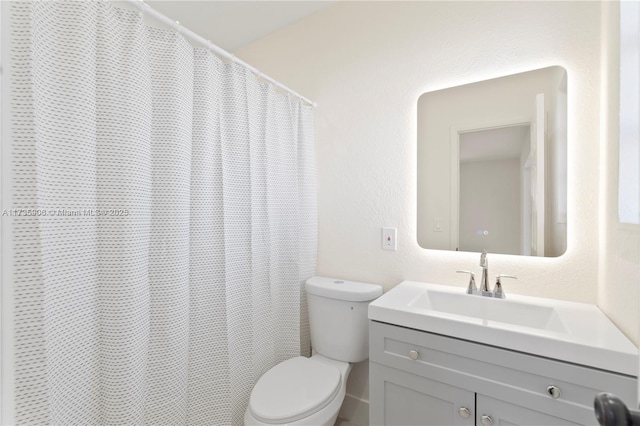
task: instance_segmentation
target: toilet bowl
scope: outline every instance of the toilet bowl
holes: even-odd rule
[[[246,426],[292,425],[333,426],[336,420],[345,396],[347,379],[351,369],[351,364],[368,359],[368,321],[367,316],[368,304],[382,294],[382,287],[378,285],[320,277],[314,277],[307,280],[305,287],[307,294],[309,321],[313,354],[310,358],[300,357],[291,358],[273,367],[258,380],[252,391],[244,419]]]
[[[250,426],[283,425],[297,425],[332,426],[336,420],[345,395],[347,378],[351,369],[351,364],[334,360],[315,354],[311,358],[301,357],[292,358],[277,365],[262,376],[252,391],[249,406],[245,413],[245,425]]]

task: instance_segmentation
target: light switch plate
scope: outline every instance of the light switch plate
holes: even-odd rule
[[[397,251],[397,228],[383,227],[382,230],[382,248],[385,250]]]

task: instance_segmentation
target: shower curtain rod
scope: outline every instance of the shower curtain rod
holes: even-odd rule
[[[174,29],[185,37],[194,41],[201,45],[206,47],[217,55],[243,66],[259,77],[268,81],[285,91],[304,101],[314,107],[317,107],[316,103],[303,96],[291,89],[276,81],[267,75],[211,42],[181,25],[178,21],[173,21],[168,17],[154,9],[142,0],[124,0],[133,6],[143,13],[148,15],[166,25]]]

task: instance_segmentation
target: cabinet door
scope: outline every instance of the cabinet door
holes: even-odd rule
[[[474,412],[475,394],[472,392],[375,363],[370,363],[370,425],[405,426],[417,425],[426,426],[459,425],[474,426]]]
[[[567,419],[554,416],[550,414],[529,409],[518,405],[512,404],[479,394],[477,394],[476,407],[476,421],[478,426],[487,426],[491,425],[510,426],[514,425],[521,426],[556,426],[577,425],[582,424]],[[592,422],[586,424],[598,424],[594,415]],[[487,416],[491,419],[483,419],[483,416]]]

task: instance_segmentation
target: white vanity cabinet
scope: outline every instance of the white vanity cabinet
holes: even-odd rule
[[[431,333],[370,320],[370,425],[524,425],[539,426],[548,425],[597,425],[593,409],[593,401],[596,394],[605,391],[614,393],[630,406],[634,406],[636,399],[636,378],[626,375]]]

